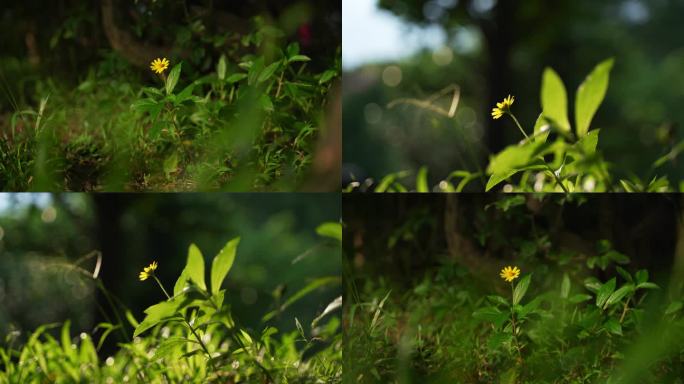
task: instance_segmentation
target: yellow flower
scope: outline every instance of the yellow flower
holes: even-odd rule
[[[151,70],[159,74],[160,74],[166,70],[169,66],[170,62],[165,58],[161,58],[163,59],[155,58],[157,59],[153,60],[150,66]]]
[[[515,279],[519,277],[520,273],[520,269],[517,267],[513,267],[507,266],[502,270],[500,274],[501,278],[502,278],[508,282],[511,282]]]
[[[139,274],[139,278],[142,282],[143,281],[147,279],[155,273],[153,272],[157,269],[158,265],[156,261],[153,261],[149,266],[144,268],[144,270]]]
[[[502,101],[503,102],[497,103],[496,107],[492,109],[492,116],[494,119],[498,119],[502,117],[505,113],[509,112],[510,108],[513,104],[516,98],[510,95],[509,96]]]

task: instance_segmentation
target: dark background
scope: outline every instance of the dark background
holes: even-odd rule
[[[106,320],[97,307],[103,308],[113,318],[111,309],[90,278],[74,272],[73,267],[76,263],[91,274],[95,267],[95,259],[81,260],[82,256],[97,250],[102,251],[101,282],[141,322],[145,307],[163,300],[164,296],[153,280],[139,281],[138,273],[155,259],[159,264],[157,275],[169,291],[185,265],[189,244],[196,243],[205,257],[205,271],[209,273],[212,259],[227,241],[237,236],[241,237],[234,266],[223,285],[226,290],[226,302],[232,306],[234,316],[243,326],[260,331],[263,327],[261,317],[275,308],[274,291],[284,289],[286,299],[316,277],[340,276],[340,249],[336,241],[316,235],[316,227],[323,222],[338,222],[340,217],[339,197],[331,194],[217,194],[0,194],[0,329],[3,339],[9,331],[18,330],[24,335],[42,324],[72,319],[72,331],[91,331],[97,322]],[[307,324],[341,293],[338,288],[327,286],[308,295],[270,322],[282,331],[295,329],[294,317]]]
[[[344,158],[346,173],[353,173],[358,180],[369,176],[377,179],[391,172],[429,167],[432,185],[458,169],[476,171],[485,164],[488,156],[522,139],[513,123],[505,119],[493,121],[490,115],[491,108],[509,94],[517,96],[513,111],[529,132],[540,112],[539,91],[543,69],[550,65],[560,74],[568,91],[570,117],[574,116],[574,97],[577,87],[594,66],[605,59],[614,57],[616,61],[605,102],[596,115],[592,127],[601,129],[600,147],[618,175],[633,174],[650,180],[652,162],[667,152],[682,139],[684,72],[684,26],[679,19],[684,12],[684,0],[569,0],[555,1],[533,0],[518,1],[510,0],[485,1],[479,0],[442,1],[432,0],[379,0],[379,6],[404,20],[407,25],[440,25],[446,32],[453,59],[449,64],[440,66],[433,61],[433,51],[426,50],[396,62],[374,63],[345,72],[344,80]],[[461,101],[455,117],[450,119],[412,107],[385,109],[386,104],[398,98],[425,98],[453,83],[461,87]],[[382,72],[390,65],[398,65],[403,74],[403,81],[394,89],[382,83]],[[676,182],[684,176],[681,166],[674,162],[657,171],[660,175],[667,174]],[[365,113],[370,103],[380,106],[383,112],[379,121],[369,122]],[[462,49],[463,38],[475,36],[474,49]]]

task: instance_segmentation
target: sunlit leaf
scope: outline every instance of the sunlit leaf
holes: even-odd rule
[[[167,95],[171,94],[173,91],[179,79],[179,78],[181,71],[181,64],[183,63],[178,63],[170,72],[166,81],[165,87]]]
[[[609,83],[609,75],[614,63],[614,59],[609,59],[597,65],[580,86],[577,90],[575,108],[575,113],[577,136],[581,138],[586,135],[589,130],[591,122],[595,114],[605,97]]]
[[[212,260],[211,275],[211,285],[212,293],[217,293],[219,290],[225,278],[232,266],[235,258],[237,247],[240,241],[240,237],[238,237],[231,240],[224,246],[216,257]]]
[[[531,280],[531,273],[521,278],[521,279],[515,287],[513,293],[513,305],[519,304],[523,298],[527,291]]]
[[[600,287],[597,293],[596,300],[596,307],[602,308],[608,299],[615,289],[616,283],[616,278],[613,278],[607,282]]]
[[[564,131],[570,131],[570,124],[568,118],[567,94],[566,89],[562,81],[556,72],[550,68],[546,68],[543,74],[541,93],[541,100],[543,115]]]

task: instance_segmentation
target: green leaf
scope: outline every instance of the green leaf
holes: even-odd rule
[[[337,222],[327,222],[321,224],[316,228],[316,232],[319,236],[328,237],[339,241],[340,243],[342,240],[342,227],[341,223]]]
[[[217,75],[220,80],[224,80],[225,79],[227,66],[226,65],[226,59],[225,55],[221,55],[217,65]]]
[[[604,308],[606,308],[614,304],[619,302],[621,300],[627,295],[633,292],[635,288],[633,284],[629,283],[631,284],[626,284],[621,287],[611,294],[605,303]]]
[[[528,142],[522,145],[513,145],[506,148],[497,155],[492,157],[488,166],[487,173],[490,174],[504,174],[511,171],[519,169],[529,164],[536,158],[543,143]]]
[[[204,260],[201,252],[195,244],[190,244],[186,265],[175,285],[174,290],[174,295],[180,294],[185,287],[187,280],[192,280],[196,285],[205,290],[206,290],[206,286],[204,276]]]
[[[591,300],[592,296],[587,294],[578,294],[574,295],[569,298],[569,302],[575,304]]]
[[[636,288],[639,289],[660,289],[660,288],[657,284],[650,282],[646,282],[644,283],[638,284]]]
[[[175,99],[175,103],[176,105],[180,104],[189,99],[192,97],[192,91],[194,90],[195,84],[196,83],[192,83],[187,86],[177,95]]]
[[[675,313],[679,311],[684,307],[684,303],[681,301],[674,301],[670,303],[665,311],[665,315],[667,315]]]
[[[476,310],[472,315],[475,319],[482,321],[491,322],[496,323],[500,318],[502,314],[508,315],[495,307],[485,307]]]
[[[138,100],[132,103],[130,107],[132,109],[138,111],[144,112],[148,112],[153,109],[157,107],[159,104],[157,101],[150,98],[146,98],[144,99]]]
[[[529,314],[535,312],[539,306],[542,302],[542,298],[540,297],[536,297],[528,303],[521,308],[518,312],[520,318],[523,319]]]
[[[492,335],[487,342],[487,345],[490,350],[497,350],[502,344],[509,343],[512,339],[513,335],[509,333],[497,332]]]
[[[584,286],[590,291],[594,293],[598,292],[602,285],[602,284],[599,280],[594,277],[589,277],[584,280]]]
[[[596,129],[590,132],[581,138],[574,146],[581,153],[586,156],[590,156],[595,154],[598,143],[599,136],[600,130]]]
[[[627,281],[631,283],[634,282],[632,277],[630,273],[623,268],[619,266],[616,266],[616,271]]]
[[[147,315],[145,318],[136,328],[133,336],[136,337],[143,332],[155,326],[163,320],[176,314],[179,303],[173,300],[171,301],[165,301],[151,306],[144,311]]]
[[[170,72],[166,81],[165,87],[167,95],[171,94],[173,91],[179,79],[179,78],[181,71],[181,64],[183,63],[178,63]]]
[[[307,62],[311,60],[308,56],[302,55],[296,55],[294,56],[289,58],[288,61],[291,62]]]
[[[541,100],[543,115],[564,131],[570,131],[570,124],[568,119],[567,104],[567,94],[566,89],[562,81],[556,72],[550,68],[546,68],[543,74],[541,94]]]
[[[278,310],[269,313],[263,316],[262,321],[266,322],[275,317],[278,313],[283,311],[297,301],[314,291],[328,285],[339,285],[342,279],[338,276],[330,276],[328,277],[323,277],[317,278],[308,283],[305,287],[301,289],[291,296],[280,306]],[[385,299],[389,296],[389,292],[385,298]]]
[[[244,79],[247,77],[247,74],[243,73],[235,73],[231,75],[226,79],[226,82],[232,84]]]
[[[621,325],[618,320],[614,318],[609,318],[606,322],[603,327],[609,332],[618,335],[622,336],[622,329]]]
[[[417,192],[422,193],[429,193],[430,191],[428,186],[427,175],[427,167],[424,166],[419,169],[417,176],[416,181]]]
[[[510,305],[508,301],[504,298],[500,296],[496,295],[491,295],[486,298],[493,304],[499,304],[504,306],[507,307]]]
[[[174,152],[174,153],[165,159],[163,163],[163,171],[167,178],[170,174],[175,172],[177,170],[179,158],[178,160],[178,154]]]
[[[70,326],[71,322],[70,320],[66,320],[63,325],[61,329],[61,342],[63,351],[71,361],[76,361],[77,359],[76,353],[72,346],[71,338],[70,333]]]
[[[550,133],[550,127],[543,114],[540,114],[537,119],[534,126],[534,141],[546,142],[548,137]]]
[[[636,279],[636,283],[639,284],[647,282],[649,278],[649,274],[647,270],[643,269],[638,271],[637,271],[635,275]]]
[[[605,97],[609,83],[609,75],[614,63],[614,59],[610,59],[598,64],[580,86],[577,91],[576,97],[575,114],[577,134],[580,138],[587,134],[589,130],[591,122],[594,116]]]
[[[331,80],[338,75],[337,71],[332,69],[329,69],[324,72],[321,75],[319,80],[319,84],[323,84],[330,81]]]
[[[505,180],[519,172],[521,171],[517,170],[510,170],[505,172],[492,174],[489,179],[486,186],[486,192],[490,191],[493,188]]]
[[[563,279],[561,285],[561,298],[567,299],[569,295],[571,284],[569,276],[568,276],[566,272],[563,276]]]
[[[281,62],[277,61],[264,68],[259,75],[257,79],[257,83],[260,83],[265,81],[272,77],[273,75],[279,67]]]
[[[527,290],[530,283],[531,278],[531,274],[528,274],[521,279],[514,289],[513,296],[513,305],[519,304],[524,296]]]
[[[602,308],[608,299],[615,289],[616,283],[616,278],[613,278],[601,286],[597,293],[596,300],[596,307]]]
[[[237,237],[228,242],[221,250],[217,256],[212,260],[211,275],[211,285],[212,293],[217,293],[219,290],[225,278],[232,266],[235,258],[237,246],[238,246],[241,238]]]

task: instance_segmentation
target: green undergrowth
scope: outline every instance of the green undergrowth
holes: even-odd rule
[[[540,113],[534,122],[521,122],[515,116],[515,102],[531,102],[517,100],[510,95],[491,110],[495,129],[513,129],[520,133],[519,142],[511,144],[499,152],[490,154],[486,166],[474,170],[458,169],[431,185],[428,167],[421,167],[417,172],[401,171],[386,175],[377,182],[371,179],[354,181],[343,187],[345,191],[402,192],[414,191],[423,192],[499,191],[510,192],[555,192],[567,194],[577,192],[668,192],[684,190],[684,182],[670,179],[667,174],[678,167],[677,159],[684,150],[684,140],[663,149],[662,156],[654,160],[646,174],[638,175],[605,157],[601,149],[601,128],[595,126],[594,120],[606,96],[610,81],[610,74],[615,64],[612,58],[598,64],[578,87],[574,95],[569,95],[563,80],[552,68],[546,68],[542,76],[540,94]],[[432,100],[416,103],[420,107],[430,111]],[[458,103],[457,98],[451,109],[456,110]]]
[[[684,318],[682,298],[666,298],[665,288],[651,281],[648,271],[632,268],[628,257],[612,249],[609,243],[602,242],[596,246],[602,251],[578,265],[523,262],[521,275],[510,284],[494,273],[490,276],[475,276],[466,268],[446,258],[436,266],[414,276],[410,281],[398,282],[391,278],[348,273],[345,304],[344,383],[657,383],[682,383],[684,372]],[[579,255],[565,255],[566,261]]]
[[[78,76],[79,80],[76,84],[47,73],[32,75],[31,80],[15,87],[7,77],[12,75],[10,65],[4,65],[3,80],[10,108],[0,119],[0,187],[4,190],[142,191],[147,190],[294,190],[303,182],[309,170],[324,115],[328,107],[328,94],[340,70],[339,48],[336,57],[312,58],[301,53],[299,43],[286,41],[283,32],[257,17],[253,20],[251,33],[241,36],[238,44],[214,42],[215,57],[202,50],[199,57],[169,57],[172,66],[160,76],[147,69],[130,66],[114,53],[102,52],[100,61]]]
[[[239,247],[239,237],[228,242],[207,266],[201,252],[194,244],[189,247],[187,262],[173,287],[164,287],[155,275],[155,270],[165,268],[163,263],[150,265],[140,274],[141,284],[159,284],[159,302],[147,308],[142,319],[128,310],[99,283],[99,287],[108,299],[111,322],[100,323],[90,332],[73,333],[70,322],[42,325],[25,339],[14,333],[7,334],[0,345],[0,383],[263,383],[332,383],[341,381],[341,342],[339,310],[342,303],[340,297],[323,306],[311,322],[304,323],[296,316],[291,319],[292,330],[281,331],[271,324],[272,319],[284,316],[286,309],[303,297],[321,288],[339,288],[340,276],[315,277],[301,290],[283,298],[282,303],[265,313],[260,328],[244,327],[224,299],[233,293],[221,287],[228,276]],[[327,223],[318,227],[318,233],[339,245],[341,229],[338,223]],[[103,347],[114,334],[128,340],[118,344],[116,352],[110,356],[102,355]],[[78,269],[85,276],[92,279],[92,272]]]

